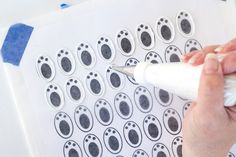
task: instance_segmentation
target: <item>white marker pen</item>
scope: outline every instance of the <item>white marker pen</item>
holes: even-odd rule
[[[138,66],[124,67],[119,67],[113,66],[113,69],[125,74],[133,77],[139,84],[146,83],[151,84],[155,86],[182,97],[188,99],[192,100],[196,100],[198,94],[198,90],[200,79],[202,69],[204,65],[197,66],[193,66],[186,63],[172,63],[154,64],[143,62],[141,62],[136,65]],[[230,75],[224,76],[225,82],[224,101],[224,105],[229,107],[230,106],[234,106],[236,103],[236,74],[232,74]]]

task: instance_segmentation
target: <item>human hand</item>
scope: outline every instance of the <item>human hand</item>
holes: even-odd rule
[[[218,46],[212,46],[207,48],[210,51],[204,51],[194,52],[184,61],[186,62],[192,59],[192,56],[197,58],[197,64],[194,65],[203,63],[205,59],[204,66],[201,77],[197,100],[191,106],[186,115],[184,120],[183,133],[183,157],[226,157],[230,148],[236,141],[236,107],[228,108],[224,108],[224,83],[223,72],[236,72],[236,54],[230,57],[226,57],[223,61],[224,65],[219,63],[215,54],[207,54]],[[196,57],[197,53],[201,53],[202,57]]]

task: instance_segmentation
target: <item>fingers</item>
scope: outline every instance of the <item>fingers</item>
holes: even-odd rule
[[[232,40],[224,45],[220,46],[221,47],[216,48],[216,52],[219,53],[225,53],[236,50],[236,38]]]
[[[197,51],[193,51],[188,53],[184,55],[182,55],[182,61],[184,62],[188,62],[188,60],[194,56],[196,54],[200,52],[199,50],[195,50]]]
[[[221,63],[222,65],[223,73],[226,74],[230,74],[236,72],[236,54],[231,54],[225,57],[224,58]]]
[[[215,54],[208,54],[206,58],[201,76],[198,94],[198,97],[197,102],[200,108],[202,108],[202,110],[209,110],[211,111],[215,109],[220,111],[221,109],[221,112],[223,107],[224,109],[224,97],[223,99],[224,91],[224,80],[222,71],[221,66]]]
[[[183,56],[183,60],[184,62],[188,62],[190,64],[194,65],[194,66],[202,64],[204,61],[204,59],[208,53],[215,53],[215,49],[219,47],[219,45],[211,45],[213,46],[208,46],[202,49],[202,50],[191,52]]]

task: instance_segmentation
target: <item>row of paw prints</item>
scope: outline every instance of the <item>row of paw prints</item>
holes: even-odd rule
[[[81,66],[87,69],[91,69],[95,66],[97,59],[94,49],[87,43],[81,43],[77,46],[76,51],[77,57]],[[146,50],[152,50],[155,46],[156,41],[155,34],[153,30],[150,25],[146,24],[141,24],[137,27],[136,32],[137,38],[142,48]],[[73,74],[76,68],[76,60],[74,56],[70,51],[66,49],[61,49],[57,54],[56,58],[58,65],[60,69],[64,74],[69,76]],[[128,29],[122,30],[116,35],[117,46],[122,54],[126,56],[131,56],[135,51],[135,41],[133,36]],[[157,37],[165,43],[170,43],[174,40],[175,36],[175,30],[172,23],[170,19],[163,17],[157,21],[156,31]],[[109,37],[105,36],[101,36],[97,42],[97,50],[98,54],[102,60],[108,61],[110,64],[114,59],[116,54],[116,50],[114,45],[112,41]],[[39,73],[41,77],[48,81],[53,80],[56,72],[54,63],[50,57],[46,56],[40,56],[37,60],[37,68]],[[187,37],[191,37],[194,33],[194,23],[192,18],[190,14],[185,11],[181,11],[176,18],[177,27],[180,32]],[[178,61],[180,60],[178,56],[182,54],[179,48],[171,44],[166,50],[165,55],[165,61]],[[184,49],[186,53],[194,50],[201,49],[201,46],[199,42],[193,39],[191,39],[186,42]],[[163,61],[160,59],[161,63]]]
[[[107,149],[110,153],[114,154],[118,154],[122,151],[123,143],[124,141],[132,148],[138,148],[142,143],[144,136],[145,136],[150,140],[154,142],[158,142],[162,136],[163,131],[164,131],[162,127],[164,126],[167,131],[172,135],[177,135],[181,132],[182,124],[181,119],[179,114],[176,110],[169,108],[164,111],[163,116],[163,126],[158,118],[151,114],[148,114],[143,120],[142,125],[142,129],[138,124],[133,121],[128,121],[124,124],[122,134],[123,132],[123,138],[118,130],[110,126],[113,120],[114,115],[113,114],[112,108],[108,102],[104,99],[100,99],[95,103],[94,108],[95,116],[100,124],[107,127],[103,133],[103,145],[100,138],[95,135],[90,133],[85,136],[83,140],[83,147],[86,154],[90,157],[98,156],[102,156],[103,149]],[[86,106],[79,105],[75,110],[74,115],[74,119],[77,126],[82,132],[87,133],[92,130],[94,124],[94,120],[90,110]],[[74,131],[74,127],[71,119],[68,114],[64,112],[60,112],[56,114],[54,122],[55,128],[58,134],[62,137],[66,139],[70,138]],[[69,140],[64,146],[64,153],[65,157],[72,157],[82,156],[81,148],[76,142]],[[170,152],[166,146],[162,143],[158,143],[153,147],[152,152],[153,156],[158,156],[165,155],[166,157],[170,157]],[[181,150],[182,152],[182,137],[177,136],[172,143],[172,150],[175,157],[182,157]],[[143,156],[149,156],[144,150],[138,150],[134,152],[134,157]],[[126,109],[122,111],[126,113]]]
[[[48,103],[55,108],[60,109],[63,107],[65,99],[65,94],[67,95],[70,100],[78,104],[82,103],[85,98],[86,90],[85,92],[84,84],[85,84],[86,88],[88,92],[95,96],[101,96],[105,93],[106,85],[104,81],[106,81],[111,89],[119,91],[125,86],[126,81],[126,77],[122,74],[113,70],[109,65],[105,70],[105,74],[106,79],[104,80],[101,74],[95,71],[89,72],[85,77],[85,83],[82,82],[79,78],[71,76],[67,78],[69,79],[65,83],[64,88],[64,92],[58,84],[51,82],[47,85],[46,90],[46,95]],[[180,49],[173,45],[169,45],[166,50],[167,57],[169,62],[179,62],[180,60],[181,53]],[[158,101],[165,106],[168,106],[171,102],[173,96],[161,89],[160,92],[156,92],[158,96]],[[150,63],[161,63],[163,62],[159,54],[153,51],[147,53],[144,60]],[[54,73],[48,64],[42,63],[39,72],[40,76],[44,76],[46,78],[52,75],[48,75]],[[129,66],[136,65],[139,61],[135,58],[129,58],[124,65]],[[138,85],[134,79],[135,78],[127,77],[130,82],[136,85]],[[49,61],[50,60],[47,56],[46,58],[41,55],[40,59]],[[69,67],[64,63],[68,62],[61,60],[61,66]],[[191,43],[196,41],[190,40]],[[70,53],[66,51],[62,53]],[[69,69],[68,67],[64,69]],[[41,61],[38,62],[41,63]],[[65,59],[66,60],[69,58]]]
[[[182,137],[179,136],[173,139],[171,146],[172,151],[168,149],[167,146],[162,143],[159,142],[152,146],[152,148],[151,152],[148,152],[142,149],[138,148],[133,152],[132,157],[172,157],[171,153],[173,153],[173,157],[182,157],[182,141],[183,143]],[[100,157],[104,156],[103,153],[104,146],[102,146],[101,142],[96,135],[92,134],[88,134],[84,139],[83,144],[84,150],[87,156],[90,157]],[[113,154],[117,154],[122,150],[123,144],[122,146],[122,141],[121,137],[119,140],[121,141],[118,141],[114,135],[118,135],[118,137],[120,136],[116,129],[112,128],[107,128],[105,132],[106,132],[103,138],[105,147]],[[75,141],[71,140],[68,140],[63,147],[64,157],[83,157],[83,154],[80,146]],[[122,155],[116,155],[116,157],[126,157],[128,156]],[[112,134],[111,137],[107,137],[111,134]],[[228,156],[231,157],[235,157],[233,156]]]

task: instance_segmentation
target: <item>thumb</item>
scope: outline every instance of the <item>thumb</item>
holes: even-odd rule
[[[205,112],[206,110],[211,111],[215,109],[218,110],[220,109],[221,111],[224,106],[224,79],[221,66],[218,60],[216,55],[212,53],[211,53],[206,56],[205,61],[202,72],[200,80],[200,82],[198,94],[198,98],[197,102],[200,108],[202,108]]]

